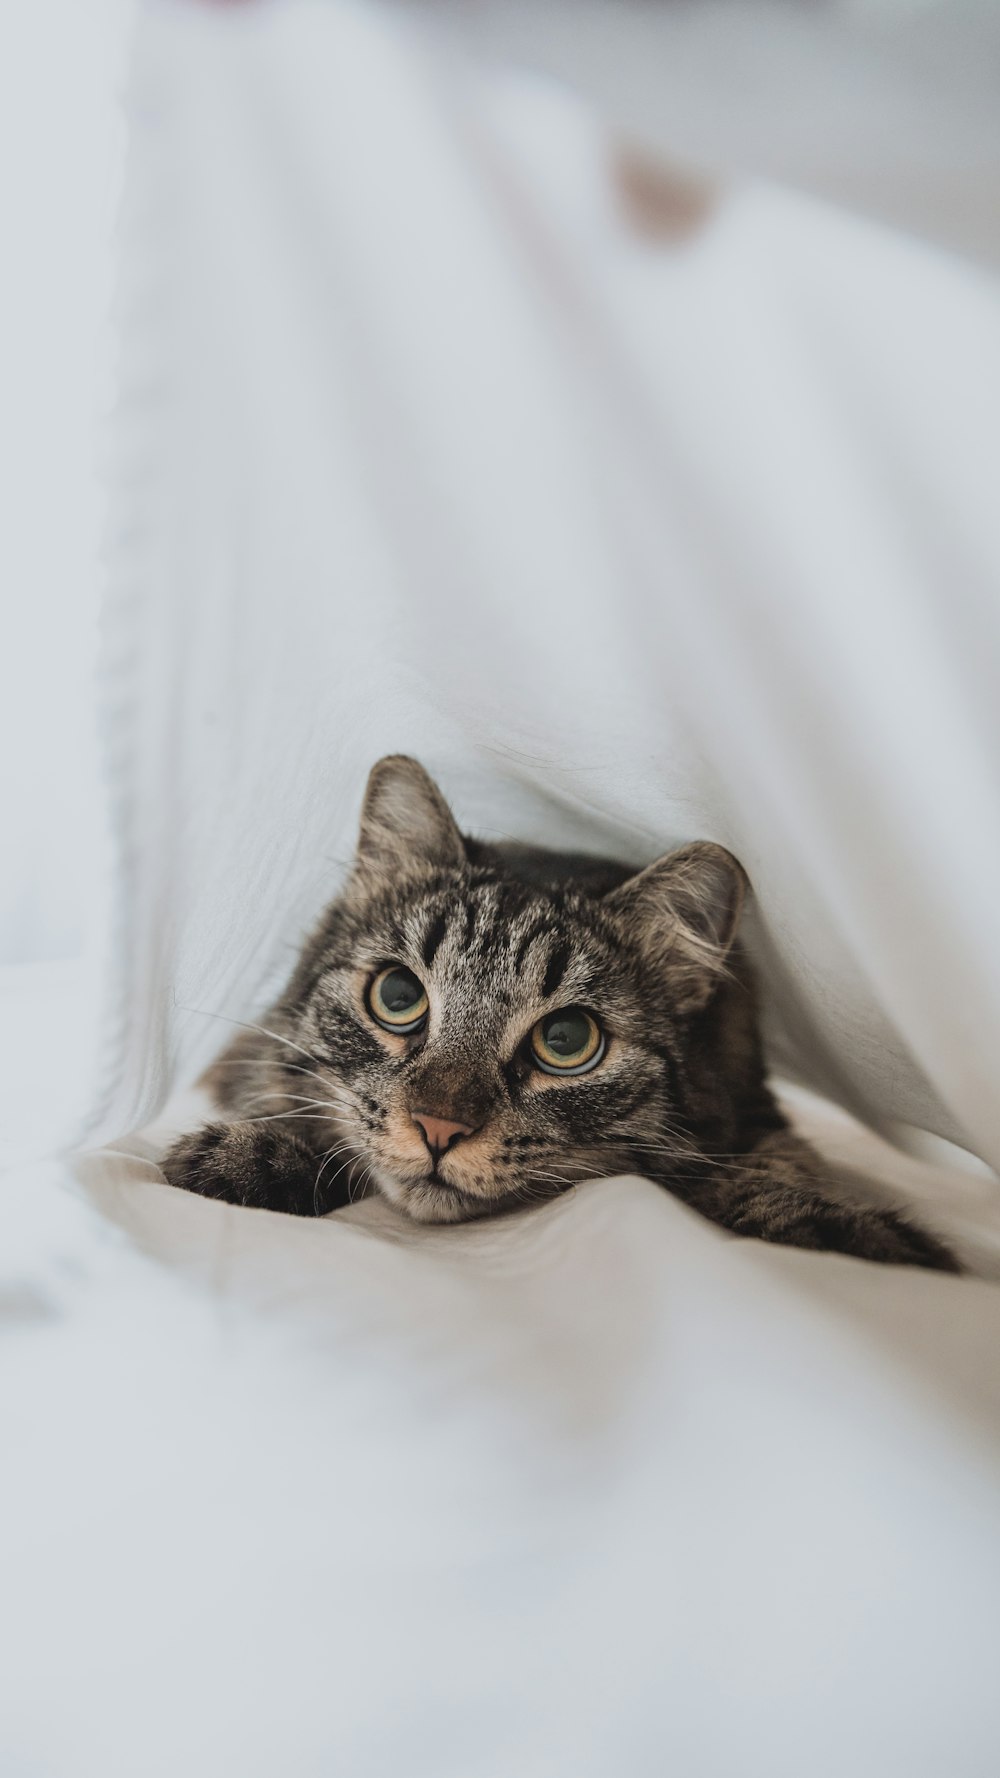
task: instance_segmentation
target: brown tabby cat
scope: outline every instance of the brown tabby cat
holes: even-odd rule
[[[739,863],[717,844],[689,844],[639,872],[603,860],[477,842],[461,835],[437,787],[414,760],[390,756],[376,765],[368,782],[354,872],[303,952],[290,984],[261,1027],[247,1029],[206,1077],[233,1121],[215,1122],[177,1142],[164,1161],[170,1182],[213,1198],[302,1215],[325,1215],[371,1184],[418,1221],[452,1222],[534,1204],[592,1176],[639,1171],[733,1232],[781,1243],[951,1271],[958,1265],[940,1242],[891,1211],[846,1206],[825,1192],[821,1160],[788,1126],[765,1082],[752,977],[735,937],[746,881]]]

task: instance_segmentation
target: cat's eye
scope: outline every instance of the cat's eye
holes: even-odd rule
[[[426,1021],[429,1005],[425,989],[413,972],[403,966],[389,965],[376,975],[368,988],[368,1005],[372,1016],[383,1029],[405,1036],[418,1031]]]
[[[536,1024],[531,1033],[530,1046],[534,1063],[545,1073],[563,1075],[584,1073],[597,1066],[605,1051],[605,1037],[596,1020],[582,1008],[570,1007],[550,1014]]]

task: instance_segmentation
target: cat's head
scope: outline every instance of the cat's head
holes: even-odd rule
[[[292,1033],[336,1078],[339,1122],[356,1179],[370,1178],[388,1198],[420,1221],[455,1221],[546,1198],[585,1178],[635,1168],[650,1172],[682,1114],[686,1035],[717,989],[738,920],[745,878],[729,852],[707,842],[688,845],[601,895],[574,886],[532,886],[487,848],[464,840],[437,786],[414,760],[390,756],[375,767],[368,783],[354,870],[314,952]]]

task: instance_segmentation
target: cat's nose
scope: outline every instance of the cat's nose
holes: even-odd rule
[[[428,1148],[435,1160],[463,1137],[473,1134],[474,1130],[472,1126],[419,1111],[415,1111],[410,1115],[420,1129]]]

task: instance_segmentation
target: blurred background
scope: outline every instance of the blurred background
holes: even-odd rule
[[[103,902],[108,893],[107,814],[101,792],[96,685],[103,551],[107,523],[106,428],[114,391],[111,309],[115,278],[114,229],[121,197],[125,147],[124,94],[131,12],[128,0],[98,0],[82,8],[68,0],[43,0],[0,21],[0,211],[4,220],[3,326],[0,330],[0,461],[5,492],[0,537],[3,640],[0,650],[0,825],[3,835],[0,875],[0,1054],[7,1086],[0,1100],[0,1141],[16,1153],[27,1130],[36,1145],[41,1124],[51,1118],[47,1141],[57,1140],[81,1118],[88,1088],[81,1047],[94,1042],[102,950]],[[51,1047],[59,1104],[52,1104],[50,1071],[38,1061],[42,1044]]]

